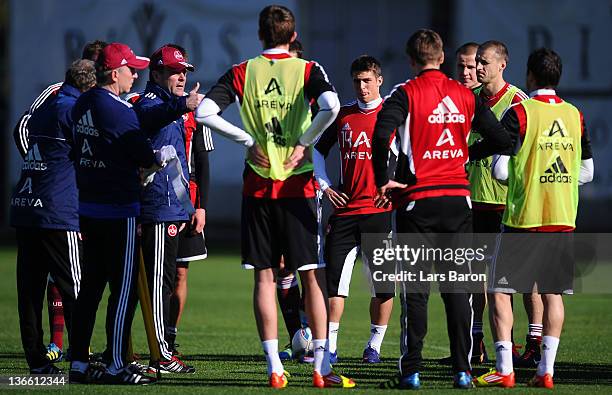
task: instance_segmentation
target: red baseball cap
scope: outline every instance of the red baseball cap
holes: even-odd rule
[[[149,64],[149,58],[145,57],[136,56],[127,44],[114,42],[116,43],[111,43],[104,47],[98,58],[98,63],[102,65],[107,69],[115,69],[126,66],[136,69],[145,69]]]
[[[179,72],[185,70],[193,72],[196,68],[194,66],[186,61],[180,50],[174,47],[165,45],[156,50],[151,57],[151,62],[149,66],[150,68],[161,67],[166,67]]]

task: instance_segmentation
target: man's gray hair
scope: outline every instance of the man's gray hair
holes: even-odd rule
[[[92,60],[80,59],[73,62],[70,67],[66,72],[65,79],[65,83],[73,86],[83,93],[95,85],[96,81],[96,73],[95,64]]]

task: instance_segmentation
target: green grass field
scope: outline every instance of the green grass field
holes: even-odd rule
[[[152,387],[129,388],[130,392],[182,393],[247,394],[273,390],[266,388],[266,367],[256,329],[251,306],[252,272],[241,270],[238,256],[216,253],[213,246],[209,260],[192,263],[189,276],[189,295],[186,309],[177,340],[186,360],[197,368],[196,375],[164,375],[163,380]],[[566,299],[566,321],[558,355],[555,376],[556,391],[562,393],[612,393],[612,295],[577,295]],[[359,360],[369,333],[368,303],[369,295],[364,283],[360,267],[356,266],[352,286],[339,336],[339,353],[342,361],[335,366],[337,370],[357,380],[358,390],[370,393],[389,393],[394,391],[376,389],[379,383],[396,374],[399,345],[399,309],[397,305],[382,349],[384,364],[365,366]],[[22,352],[18,323],[15,271],[15,249],[3,249],[0,254],[0,317],[4,317],[0,326],[0,375],[27,374],[27,367]],[[425,346],[426,367],[422,373],[422,392],[452,392],[451,373],[449,369],[436,363],[436,359],[448,355],[448,347],[442,303],[439,295],[432,295],[429,307],[429,332]],[[288,392],[299,393],[318,391],[310,387],[311,366],[291,362],[284,366],[292,375]],[[127,387],[69,385],[61,390],[77,393],[125,393]],[[148,354],[140,310],[138,310],[133,329],[133,337],[135,352]],[[105,308],[104,302],[100,307],[92,345],[93,351],[101,351],[105,344],[103,323]],[[542,393],[537,389],[528,389],[524,383],[534,372],[525,370],[517,370],[517,389],[504,391]],[[516,338],[519,342],[523,339],[527,324],[524,313],[519,307],[515,327]],[[280,319],[280,343],[285,343],[287,334]],[[475,373],[485,372],[485,367],[476,367]],[[476,389],[476,391],[502,391],[502,389]],[[492,351],[491,338],[487,333],[488,347]],[[58,365],[67,370],[68,364],[63,362]],[[45,310],[43,328],[47,330]]]

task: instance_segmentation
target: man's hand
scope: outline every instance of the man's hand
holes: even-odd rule
[[[269,159],[260,146],[256,143],[249,148],[247,153],[247,157],[251,162],[257,166],[265,168],[270,168],[270,164]]]
[[[163,167],[155,162],[151,167],[147,168],[141,168],[139,169],[139,173],[140,181],[142,186],[146,186],[147,185],[153,181],[155,172],[156,172]]]
[[[195,235],[202,232],[205,226],[206,219],[205,214],[205,209],[199,208],[198,208],[192,216],[190,221],[191,225],[191,233]]]
[[[198,92],[200,85],[197,81],[194,87],[189,93],[186,100],[186,105],[190,112],[191,111],[195,111],[203,99],[205,95],[198,93]]]
[[[340,208],[345,207],[348,203],[350,199],[345,193],[336,191],[332,187],[328,187],[328,188],[324,190],[324,193],[331,203],[334,208]]]
[[[387,208],[391,203],[389,195],[392,189],[402,189],[407,187],[407,184],[402,184],[392,180],[389,180],[384,186],[378,188],[378,192],[375,198],[375,207],[382,208]]]
[[[293,151],[289,158],[285,161],[284,166],[285,170],[292,170],[301,167],[309,158],[309,152],[307,151],[307,147],[299,144],[295,146]]]

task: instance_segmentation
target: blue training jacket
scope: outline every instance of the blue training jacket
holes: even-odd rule
[[[86,217],[106,219],[136,217],[140,215],[140,201],[141,185],[139,167],[150,168],[155,162],[155,157],[149,141],[141,130],[138,119],[131,105],[110,91],[102,88],[96,87],[81,95],[73,108],[72,117],[74,121],[77,184],[79,189],[79,214]]]
[[[80,94],[79,89],[67,84],[63,84],[57,95],[46,101],[32,115],[28,124],[29,133],[28,142],[29,149],[24,159],[20,178],[11,199],[10,216],[10,224],[15,227],[28,227],[74,231],[79,231],[78,197],[72,148],[74,144],[73,125],[71,111]]]
[[[134,109],[138,116],[142,131],[149,137],[152,147],[157,150],[166,145],[172,145],[176,150],[183,172],[186,195],[189,196],[187,185],[189,174],[185,150],[185,132],[182,114],[189,112],[186,106],[186,97],[176,97],[165,89],[153,82],[149,81],[144,92],[134,104]],[[174,221],[187,221],[189,217],[177,197],[168,174],[168,169],[164,168],[155,173],[153,181],[144,188],[141,201],[141,223],[154,223]]]

